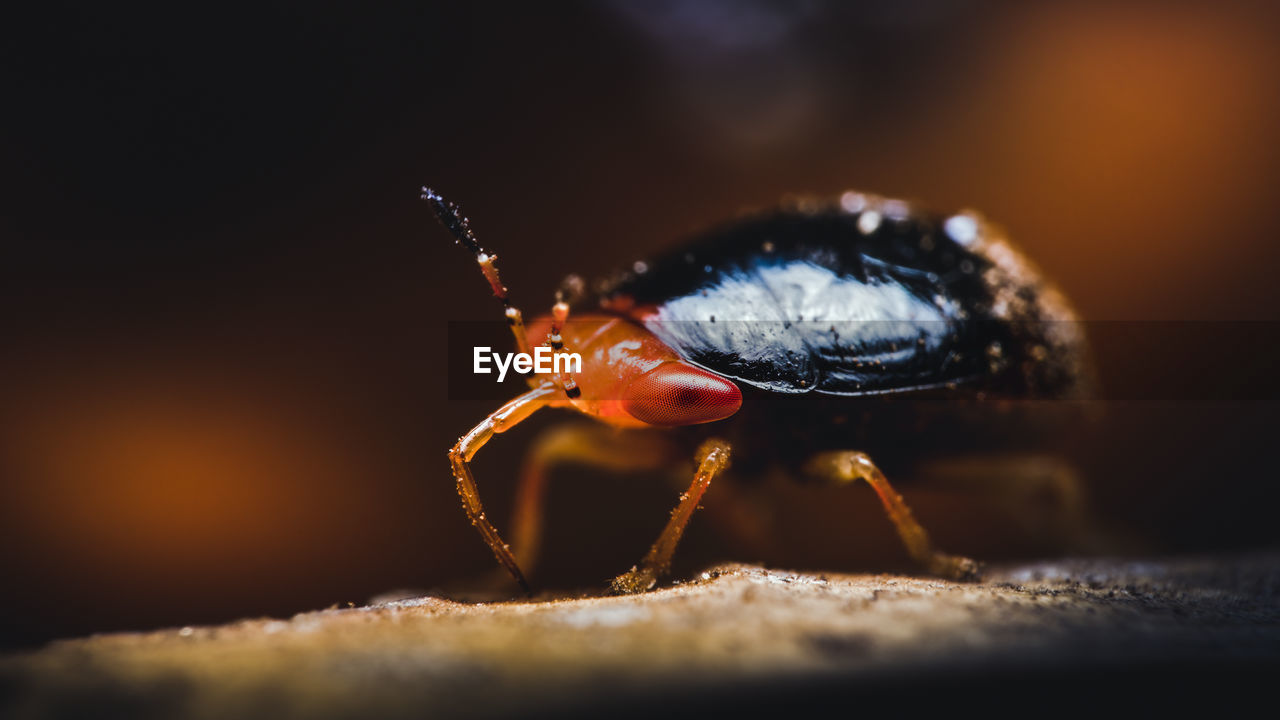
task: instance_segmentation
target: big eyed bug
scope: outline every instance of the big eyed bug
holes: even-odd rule
[[[516,506],[515,553],[487,518],[469,464],[483,445],[544,407],[571,409],[611,427],[631,429],[701,428],[694,479],[643,561],[611,582],[616,593],[650,590],[665,573],[686,525],[712,480],[726,471],[734,445],[735,466],[746,472],[780,464],[804,475],[843,485],[864,480],[874,489],[911,557],[931,573],[958,579],[975,575],[976,562],[939,551],[861,442],[872,442],[876,432],[857,432],[849,417],[884,417],[871,425],[901,438],[920,433],[917,408],[922,400],[997,402],[1003,398],[1058,398],[1079,395],[1087,384],[1086,342],[1066,301],[998,230],[970,211],[947,216],[921,211],[902,201],[849,192],[829,201],[802,201],[736,220],[652,261],[643,261],[594,287],[595,308],[570,315],[570,299],[562,288],[550,314],[526,325],[499,276],[495,255],[483,249],[457,206],[425,186],[421,194],[457,241],[473,253],[494,294],[501,300],[518,351],[546,343],[555,352],[577,352],[583,358],[581,372],[533,374],[527,390],[478,423],[448,453],[464,509],[502,566],[529,592],[522,568],[534,561],[540,529],[541,471],[526,474]],[[612,468],[668,456],[653,440],[642,440],[638,452],[598,436],[556,439],[541,449],[543,463],[568,458]],[[912,408],[911,430],[897,420],[903,407]],[[918,452],[923,443],[907,444],[907,454]]]

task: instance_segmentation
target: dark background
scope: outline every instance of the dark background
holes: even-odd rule
[[[90,632],[209,622],[355,602],[397,587],[425,588],[489,570],[492,560],[458,508],[443,452],[493,405],[450,399],[443,352],[448,321],[492,319],[497,311],[471,261],[451,245],[416,197],[426,181],[463,204],[485,242],[501,252],[506,279],[529,314],[543,310],[564,273],[596,275],[751,206],[768,205],[787,193],[836,193],[848,187],[917,199],[941,210],[975,206],[1007,228],[1097,326],[1099,366],[1111,392],[1107,425],[1081,431],[1079,459],[1100,515],[1151,553],[1226,551],[1274,546],[1275,331],[1280,179],[1280,23],[1268,4],[904,2],[670,2],[540,6],[478,3],[355,11],[311,3],[169,9],[55,7],[0,22],[0,274],[4,339],[0,345],[0,637],[7,646]],[[597,583],[634,562],[660,527],[674,492],[657,482],[568,473],[553,495],[545,578],[572,587]],[[795,545],[792,566],[882,569],[900,552],[868,492],[816,498],[811,526],[854,535],[836,551],[802,531],[778,541]],[[521,451],[551,416],[498,441],[476,465],[486,498],[503,527]],[[926,501],[919,513],[950,547],[1000,559],[1029,553],[967,542],[965,521]],[[737,555],[695,520],[678,572]]]

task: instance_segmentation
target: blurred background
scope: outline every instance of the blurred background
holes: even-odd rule
[[[494,405],[450,398],[442,350],[449,321],[493,319],[498,312],[481,279],[416,198],[426,182],[462,203],[485,243],[501,252],[504,276],[528,314],[544,309],[563,274],[599,275],[751,206],[770,205],[785,194],[858,189],[914,199],[943,210],[973,207],[1006,227],[1096,326],[1099,368],[1112,400],[1104,430],[1081,429],[1076,458],[1099,515],[1150,553],[1226,552],[1276,546],[1275,381],[1280,160],[1280,14],[1268,3],[739,2],[675,0],[534,6],[470,3],[340,11],[316,4],[255,3],[254,10],[51,8],[8,18],[0,32],[0,223],[3,336],[0,353],[0,640],[9,647],[91,632],[203,623],[357,602],[394,588],[427,588],[489,571],[493,560],[459,509],[444,451]],[[551,491],[545,581],[575,588],[601,582],[637,560],[664,520],[674,490],[643,478],[568,473]],[[893,568],[900,550],[868,491],[821,504],[814,526],[853,536],[836,546],[800,531],[779,539],[781,565],[855,570]],[[504,527],[520,456],[533,437],[559,419],[551,413],[494,444],[475,469],[492,514]],[[922,499],[921,515],[948,548],[998,559],[1032,551],[967,541],[965,521]],[[677,573],[740,556],[695,518]]]

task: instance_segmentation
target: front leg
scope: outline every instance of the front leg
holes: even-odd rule
[[[728,468],[730,451],[729,445],[724,440],[712,439],[705,442],[698,451],[697,459],[699,466],[689,489],[681,495],[679,503],[673,512],[670,519],[640,565],[614,579],[610,585],[615,594],[635,594],[652,589],[657,583],[658,579],[669,571],[672,556],[686,526],[713,478]]]
[[[509,547],[489,520],[482,504],[469,464],[476,454],[494,435],[508,430],[541,408],[547,406],[560,390],[551,384],[545,384],[517,397],[489,416],[458,441],[448,453],[458,493],[466,513],[502,566],[507,570],[526,593],[531,595],[531,589]]]
[[[978,576],[979,563],[967,558],[938,552],[932,548],[927,531],[916,521],[910,509],[880,470],[865,453],[854,451],[831,451],[817,454],[804,466],[807,473],[839,485],[847,485],[864,479],[877,494],[911,557],[933,574],[954,579],[973,579]]]

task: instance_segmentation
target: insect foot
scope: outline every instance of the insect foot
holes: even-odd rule
[[[929,560],[927,570],[932,574],[945,578],[963,582],[979,581],[982,576],[982,563],[966,557],[936,553]]]
[[[610,589],[612,594],[619,595],[628,595],[646,592],[656,586],[658,579],[657,573],[648,568],[641,569],[634,566],[630,570],[611,581]]]

